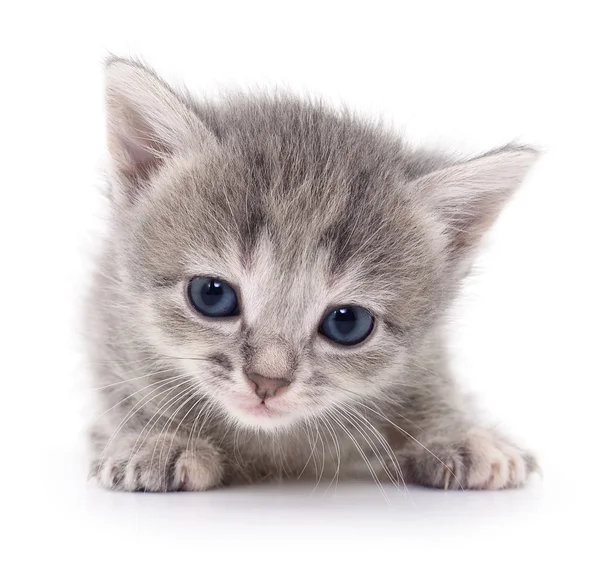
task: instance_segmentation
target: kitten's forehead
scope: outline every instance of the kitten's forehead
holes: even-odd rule
[[[413,265],[418,264],[419,276],[425,276],[428,264],[422,261],[430,244],[424,234],[415,206],[405,205],[392,180],[373,174],[356,175],[356,170],[349,164],[346,178],[339,163],[333,173],[303,180],[296,186],[280,187],[282,181],[269,177],[259,178],[249,173],[250,164],[239,156],[222,151],[208,160],[191,157],[176,161],[157,178],[156,185],[164,187],[147,206],[145,215],[141,215],[135,254],[149,268],[173,278],[182,278],[200,274],[224,278],[244,292],[252,292],[258,306],[265,300],[274,306],[286,296],[288,313],[293,304],[313,305],[317,296],[334,304],[355,303],[376,309],[385,309],[415,274]],[[327,307],[321,301],[316,309]]]
[[[274,179],[268,175],[258,178],[252,173],[252,164],[242,159],[233,162],[230,157],[209,166],[196,166],[175,185],[173,213],[186,216],[176,223],[192,229],[188,236],[202,237],[202,243],[231,252],[233,246],[242,253],[242,263],[260,262],[261,255],[269,255],[280,265],[291,269],[299,264],[307,265],[318,257],[322,268],[327,264],[333,274],[358,264],[379,264],[385,254],[396,255],[403,237],[420,228],[412,204],[403,206],[399,188],[401,181],[382,178],[375,173],[349,165],[344,169],[339,163],[334,172],[300,178]]]

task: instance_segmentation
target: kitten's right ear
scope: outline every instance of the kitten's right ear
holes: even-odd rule
[[[111,57],[106,64],[106,97],[108,136],[108,147],[112,162],[112,168],[119,182],[128,193],[128,198],[134,201],[145,180],[170,156],[195,147],[202,147],[212,136],[188,103],[151,70],[132,60]]]

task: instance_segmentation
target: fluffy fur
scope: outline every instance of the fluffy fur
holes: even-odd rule
[[[489,489],[521,485],[536,465],[530,455],[481,425],[472,407],[458,390],[447,368],[442,321],[472,263],[478,244],[537,157],[530,147],[507,146],[461,163],[437,153],[409,149],[398,137],[354,116],[287,96],[227,96],[219,102],[202,102],[169,87],[153,71],[134,61],[113,58],[106,65],[111,225],[88,304],[86,320],[98,399],[103,411],[92,428],[93,474],[107,488],[130,490],[201,490],[233,482],[255,482],[271,478],[374,477],[376,481],[413,482],[435,487]],[[188,305],[185,289],[191,276],[215,276],[235,286],[241,303],[241,315],[228,319],[203,318]],[[364,343],[349,347],[337,346],[316,332],[326,311],[341,304],[360,304],[375,315],[375,330]],[[285,391],[261,404],[245,374],[250,372],[292,381]]]

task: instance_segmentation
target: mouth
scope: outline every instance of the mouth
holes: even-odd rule
[[[273,407],[272,404],[265,400],[260,401],[262,402],[254,403],[248,403],[248,402],[240,404],[240,409],[250,415],[262,417],[273,418],[284,415],[281,411]]]
[[[240,423],[253,428],[271,429],[276,428],[289,423],[294,420],[292,414],[280,407],[276,406],[278,403],[276,399],[257,400],[239,397],[230,405],[230,409]]]

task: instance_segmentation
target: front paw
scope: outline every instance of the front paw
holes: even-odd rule
[[[475,428],[467,433],[462,440],[450,442],[435,442],[427,446],[427,450],[422,450],[406,459],[404,465],[407,475],[413,483],[445,489],[482,489],[494,490],[522,486],[533,471],[540,471],[535,458],[485,429]]]
[[[167,434],[151,436],[140,447],[134,443],[123,443],[117,450],[101,460],[92,464],[91,475],[95,476],[102,486],[113,490],[158,492],[175,491],[204,491],[220,484],[223,477],[223,457],[209,442],[199,441],[189,446],[186,440]]]

